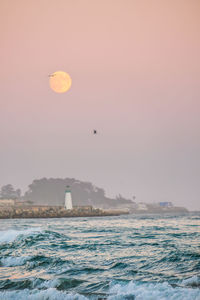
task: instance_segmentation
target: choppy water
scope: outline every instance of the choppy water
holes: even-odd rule
[[[0,300],[15,299],[30,300],[97,299],[106,299],[111,300],[115,299],[138,300],[153,299],[196,300],[200,299],[200,215],[166,217],[160,216],[132,216],[89,218],[46,219],[10,220],[0,220]]]

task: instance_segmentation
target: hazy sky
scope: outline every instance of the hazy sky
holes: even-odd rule
[[[200,209],[200,0],[195,0],[0,0],[0,7],[0,140],[0,186],[9,183],[24,189],[34,178],[49,177],[71,177],[92,182],[97,186],[105,188],[108,196],[114,196],[119,193],[127,197],[136,196],[136,201],[154,202],[159,201],[171,201],[178,205],[183,205],[193,209]],[[66,94],[57,94],[50,89],[48,74],[62,69],[72,76],[72,87]],[[91,133],[94,128],[100,133],[95,136]]]

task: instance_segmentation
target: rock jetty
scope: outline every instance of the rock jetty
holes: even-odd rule
[[[57,206],[30,206],[18,207],[15,206],[11,207],[0,207],[0,219],[17,218],[55,218],[78,217],[90,217],[113,216],[118,216],[124,214],[128,214],[128,212],[126,211],[113,210],[105,211],[97,208],[97,209],[90,207],[80,207],[74,208],[71,210],[66,210],[65,208]]]

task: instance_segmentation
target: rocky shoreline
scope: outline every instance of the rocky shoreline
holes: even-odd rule
[[[75,208],[71,210],[66,210],[65,208],[56,206],[55,207],[51,206],[33,206],[29,207],[6,207],[0,208],[0,219],[15,219],[20,218],[18,219],[25,218],[58,218],[79,217],[92,217],[113,216],[118,216],[124,214],[128,214],[128,212],[127,211],[117,210],[119,211],[112,210],[106,211],[99,209],[90,208],[86,209],[80,208]]]

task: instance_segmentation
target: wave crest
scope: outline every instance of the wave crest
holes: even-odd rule
[[[35,227],[24,230],[14,230],[0,231],[0,243],[7,243],[12,242],[18,238],[18,237],[23,236],[27,236],[35,234],[42,232],[41,228]]]

